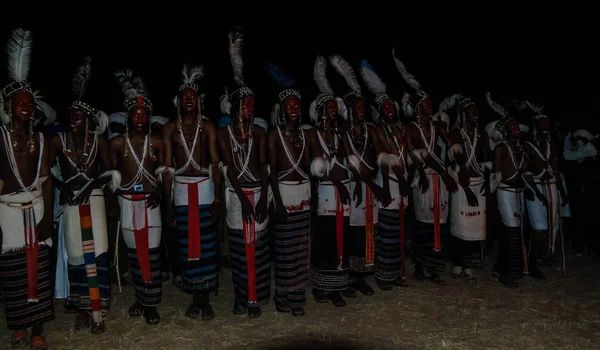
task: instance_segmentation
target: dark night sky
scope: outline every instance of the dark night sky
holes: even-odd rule
[[[436,16],[424,24],[404,14],[386,18],[364,13],[350,25],[336,19],[335,13],[320,12],[319,16],[301,17],[299,21],[294,20],[275,22],[268,17],[236,21],[216,13],[202,13],[201,20],[191,24],[170,25],[167,18],[148,20],[147,24],[127,25],[127,18],[104,18],[100,27],[90,19],[74,31],[72,23],[56,21],[56,25],[24,26],[33,30],[34,43],[31,79],[35,89],[42,90],[59,113],[59,120],[67,115],[70,102],[70,79],[75,68],[86,55],[91,55],[93,73],[90,94],[98,107],[110,113],[122,110],[122,93],[112,73],[122,68],[131,68],[144,79],[155,107],[155,114],[174,118],[175,109],[171,102],[180,84],[179,75],[183,63],[204,64],[206,76],[200,84],[207,94],[207,112],[211,118],[219,117],[218,100],[232,76],[227,49],[227,33],[234,24],[244,25],[246,33],[246,82],[257,94],[257,115],[270,120],[270,108],[275,98],[274,84],[264,69],[265,62],[272,61],[298,80],[304,98],[306,111],[317,90],[311,74],[316,54],[331,55],[337,52],[353,63],[357,71],[359,60],[366,57],[387,85],[389,93],[398,100],[401,96],[404,84],[393,63],[391,49],[396,45],[396,53],[431,95],[435,105],[452,93],[461,92],[475,98],[480,104],[481,113],[490,116],[490,110],[484,103],[484,92],[489,91],[499,99],[529,99],[539,104],[545,104],[549,116],[572,126],[588,125],[600,112],[594,101],[598,93],[597,49],[591,22],[579,18],[575,25],[568,24],[566,17],[546,17],[539,14],[499,15],[495,18],[488,16],[471,16],[458,8],[459,13]],[[340,94],[346,90],[341,78],[330,68],[329,80]],[[0,34],[0,41],[4,47],[13,27],[3,24]],[[3,87],[6,80],[6,61],[3,55],[0,82]],[[287,15],[285,10],[280,10],[280,15]],[[216,23],[208,23],[214,16]]]

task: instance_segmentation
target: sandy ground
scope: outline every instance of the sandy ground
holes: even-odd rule
[[[220,294],[211,300],[217,316],[212,322],[186,318],[184,314],[191,297],[180,292],[168,282],[165,286],[160,312],[163,321],[157,326],[147,326],[141,318],[127,318],[127,309],[134,302],[132,287],[126,287],[121,293],[114,286],[112,307],[107,320],[107,333],[92,336],[87,330],[78,332],[73,329],[74,316],[63,313],[63,301],[56,301],[56,319],[45,326],[45,333],[51,349],[75,350],[80,349],[281,349],[299,348],[360,349],[548,349],[553,348],[598,349],[600,336],[600,273],[598,264],[585,257],[569,258],[569,273],[566,278],[551,268],[547,268],[548,280],[535,281],[528,277],[521,280],[521,288],[508,290],[490,277],[491,262],[479,273],[480,279],[470,283],[445,276],[448,283],[444,288],[409,279],[410,287],[386,292],[376,291],[375,296],[347,299],[347,307],[337,308],[330,304],[317,304],[309,296],[306,316],[300,317],[277,313],[272,302],[263,309],[263,314],[258,320],[232,314],[233,294],[230,270],[222,270]],[[3,312],[0,308],[0,349],[10,348]]]

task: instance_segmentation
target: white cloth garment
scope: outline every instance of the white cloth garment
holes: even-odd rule
[[[413,183],[413,198],[414,202],[416,219],[421,222],[432,224],[434,223],[434,212],[433,208],[434,200],[434,187],[435,189],[434,177],[438,187],[440,211],[440,224],[444,224],[447,222],[449,201],[448,198],[448,192],[445,184],[442,180],[440,175],[436,173],[432,168],[426,168],[426,174],[429,184],[428,190],[424,193],[422,193],[418,185],[418,181],[417,177]]]
[[[9,194],[0,196],[0,226],[2,230],[2,253],[25,248],[24,213],[25,209],[32,207],[34,213],[36,227],[42,219],[44,214],[44,201],[41,191],[32,191],[28,193],[25,192]],[[41,245],[52,246],[52,239],[48,238],[46,241],[37,242]]]
[[[522,189],[518,189],[512,188],[500,182],[497,189],[497,198],[498,208],[504,225],[508,227],[520,227],[522,223],[521,217],[524,211],[523,204],[524,206],[524,194]]]
[[[65,240],[68,259],[68,263],[72,265],[81,265],[85,263],[82,242],[81,224],[79,210],[79,206],[66,206],[64,212]],[[108,241],[106,215],[105,207],[104,194],[101,189],[94,189],[90,195],[89,200],[91,215],[95,254],[96,257],[108,251]],[[75,196],[79,191],[74,191]]]
[[[330,181],[321,181],[317,187],[318,195],[318,205],[317,214],[320,216],[332,216],[336,215],[337,207],[336,186]],[[350,205],[343,205],[344,216],[349,216],[350,212]],[[350,192],[350,180],[343,180],[342,182]]]
[[[278,181],[279,189],[282,201],[288,213],[306,211],[311,209],[310,201],[311,197],[311,185],[309,180],[301,180],[299,181]]]
[[[242,206],[238,196],[232,186],[227,186],[225,195],[227,196],[226,204],[227,206],[226,221],[228,228],[236,230],[243,230],[243,217]],[[260,186],[252,188],[243,188],[244,192],[250,191],[253,193],[254,205],[255,207],[258,203],[262,193]],[[255,231],[264,230],[268,225],[269,219],[268,217],[261,223],[255,222]],[[269,201],[267,200],[267,206]]]
[[[549,184],[543,184],[536,181],[536,185],[538,189],[547,199],[550,210],[548,210],[536,196],[533,201],[529,200],[526,201],[530,224],[533,229],[542,231],[545,230],[550,230],[549,224],[551,224],[555,242],[560,229],[559,215],[560,199],[558,192],[556,183],[553,178]],[[554,251],[555,244],[550,248]],[[550,213],[552,220],[550,220],[548,216]]]
[[[58,224],[57,256],[54,296],[55,299],[67,299],[70,294],[70,284],[68,278],[68,269],[67,262],[68,258],[66,248],[64,227],[65,229],[64,218],[62,214],[56,221]],[[54,214],[56,214],[61,208],[59,201],[60,192],[56,187],[54,190]]]
[[[356,206],[356,201],[354,197],[354,192],[356,188],[356,184],[353,180],[350,184],[350,188],[349,192],[351,197],[350,213],[349,214],[350,218],[349,221],[350,226],[366,226],[366,195],[367,185],[363,182],[361,182],[362,192],[362,201],[358,208]],[[379,204],[372,194],[370,194],[374,197],[372,198],[373,208],[373,224],[378,224],[378,208]]]
[[[161,226],[161,214],[160,205],[153,209],[147,206],[147,200],[134,201],[130,200],[133,194],[119,194],[118,200],[121,210],[121,216],[120,214],[122,232],[125,243],[128,248],[136,249],[134,232],[144,228],[147,224],[149,237],[148,242],[148,248],[157,248],[160,244],[162,227]],[[147,223],[144,215],[133,215],[136,214],[143,214],[145,210],[147,213]],[[148,193],[145,198],[149,198]]]
[[[451,201],[450,220],[451,226],[450,228],[452,235],[466,241],[478,241],[485,240],[486,236],[486,198],[481,194],[481,190],[484,184],[484,177],[471,177],[469,189],[477,196],[478,202],[478,206],[474,207],[469,206],[464,189],[459,186],[459,190],[455,193],[451,194]]]
[[[199,203],[197,204],[203,205],[212,204],[215,198],[214,194],[215,192],[214,183],[210,177],[204,176],[191,177],[185,176],[175,176],[174,181],[173,201],[176,206],[188,206],[188,184],[196,183],[197,187]]]

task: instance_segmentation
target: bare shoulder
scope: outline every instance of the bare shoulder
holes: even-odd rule
[[[172,133],[175,129],[176,125],[176,121],[172,120],[168,122],[163,126],[163,133],[166,134]]]
[[[203,119],[202,124],[204,129],[208,132],[214,133],[217,130],[216,127],[215,123],[212,121],[207,119]]]
[[[100,135],[98,137],[98,143],[100,147],[108,147],[109,144],[107,139],[104,136]]]
[[[161,147],[164,143],[162,137],[160,137],[152,135],[151,138],[152,143],[154,146]]]
[[[125,137],[122,135],[118,135],[114,137],[109,141],[109,143],[111,148],[118,148],[123,147],[123,146],[125,143]]]

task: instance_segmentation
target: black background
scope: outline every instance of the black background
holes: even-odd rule
[[[231,78],[227,33],[235,24],[245,27],[245,81],[257,94],[257,115],[270,121],[270,109],[275,100],[276,88],[265,68],[265,62],[273,62],[297,79],[305,101],[303,114],[307,116],[308,105],[318,92],[312,77],[312,70],[316,54],[327,56],[337,53],[352,62],[356,70],[361,59],[367,58],[388,87],[389,94],[399,101],[405,87],[392,59],[391,50],[395,45],[397,55],[432,97],[435,106],[448,95],[459,92],[476,98],[485,121],[494,116],[484,102],[484,93],[489,90],[497,100],[526,99],[545,105],[547,114],[567,127],[592,127],[600,110],[595,102],[598,91],[598,43],[594,21],[586,18],[591,11],[581,7],[570,9],[564,3],[551,12],[547,6],[527,13],[522,7],[489,3],[487,8],[440,6],[430,3],[417,8],[398,2],[345,3],[327,8],[306,3],[280,2],[280,6],[269,7],[264,3],[242,8],[235,3],[204,3],[199,7],[184,3],[163,4],[157,13],[147,14],[148,2],[129,9],[104,7],[98,10],[51,9],[61,15],[50,15],[37,8],[41,19],[25,18],[15,22],[3,21],[0,42],[6,43],[13,28],[18,26],[33,30],[34,45],[30,81],[56,109],[61,121],[67,116],[71,100],[70,80],[75,68],[87,54],[92,56],[93,76],[88,94],[97,107],[108,113],[122,111],[122,94],[112,72],[129,67],[145,81],[155,107],[155,114],[174,118],[176,112],[172,100],[179,86],[181,66],[185,63],[205,65],[205,76],[200,85],[207,94],[206,109],[209,117],[216,120],[220,116],[219,99]],[[336,92],[342,94],[347,91],[344,82],[331,68],[327,74]],[[3,54],[0,84],[6,84],[6,58]],[[225,8],[209,10],[210,6],[225,4]]]

